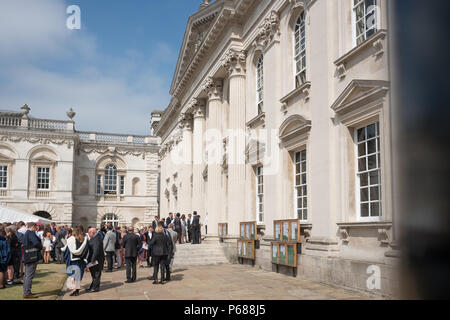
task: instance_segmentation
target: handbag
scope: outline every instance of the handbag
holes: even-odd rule
[[[24,264],[28,264],[35,263],[39,261],[39,256],[40,250],[36,248],[32,247],[26,247],[28,248],[24,248]]]

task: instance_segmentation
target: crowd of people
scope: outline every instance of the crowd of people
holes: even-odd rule
[[[153,274],[147,278],[155,284],[163,284],[171,280],[171,272],[173,261],[176,251],[176,244],[201,244],[201,229],[200,216],[195,211],[192,215],[171,214],[165,219],[155,218],[149,226],[140,228],[115,226],[111,224],[102,224],[99,228],[93,227],[85,228],[81,226],[71,228],[67,225],[57,225],[56,223],[46,226],[40,223],[1,223],[0,228],[0,289],[4,289],[8,286],[23,285],[23,294],[25,299],[34,299],[39,297],[31,292],[33,281],[38,263],[48,264],[52,262],[66,265],[66,272],[68,276],[67,287],[71,296],[79,296],[81,287],[81,282],[86,272],[90,273],[92,281],[86,292],[98,292],[100,288],[102,272],[113,272],[114,268],[119,269],[126,267],[126,283],[132,283],[136,281],[137,266],[143,269],[145,261],[148,267],[153,267]],[[205,222],[205,228],[207,233],[207,216]]]

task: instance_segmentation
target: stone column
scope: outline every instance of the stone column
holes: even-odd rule
[[[206,150],[208,153],[208,163],[207,206],[206,210],[208,213],[208,235],[217,235],[218,231],[218,225],[221,221],[221,174],[222,170],[221,165],[223,154],[223,141],[221,129],[222,117],[222,90],[223,84],[222,80],[215,80],[208,78],[204,86],[205,91],[208,93],[208,113],[206,139]]]
[[[183,136],[182,143],[182,163],[180,175],[181,183],[181,188],[179,197],[179,201],[180,213],[188,215],[186,214],[192,213],[192,196],[191,177],[193,173],[192,142],[193,137],[192,126],[192,114],[181,114],[179,126],[183,131],[182,136]]]
[[[205,216],[204,199],[204,186],[203,171],[204,167],[203,154],[204,154],[203,139],[205,128],[205,101],[199,99],[194,106],[194,112],[193,145],[193,188],[192,211],[197,211],[203,221]]]
[[[245,68],[246,56],[244,52],[230,49],[222,63],[229,73],[230,89],[230,94],[229,101],[230,105],[229,112],[229,127],[228,134],[229,138],[228,145],[228,199],[229,235],[239,235],[239,222],[245,221],[245,182],[246,176],[245,153],[246,106],[245,95],[245,79],[246,81]]]

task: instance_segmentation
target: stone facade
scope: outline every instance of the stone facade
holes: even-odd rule
[[[256,255],[256,265],[271,270],[269,243],[273,238],[273,220],[301,218],[303,240],[297,273],[309,279],[386,295],[395,295],[397,291],[397,252],[395,242],[392,182],[389,54],[387,0],[373,1],[377,6],[368,6],[369,2],[344,0],[272,0],[268,1],[246,0],[233,1],[217,0],[211,3],[207,1],[189,18],[170,92],[173,98],[155,128],[155,134],[163,139],[160,153],[161,169],[160,210],[164,217],[169,211],[189,213],[196,209],[203,218],[207,213],[209,235],[217,235],[217,223],[229,223],[229,235],[223,245],[230,261],[236,261],[236,241],[240,221],[258,221],[258,232],[261,246]],[[367,285],[371,275],[379,277],[381,285]]]
[[[55,222],[72,225],[97,226],[106,218],[119,225],[137,225],[150,223],[158,213],[158,187],[159,171],[158,164],[159,138],[148,136],[134,136],[76,131],[73,119],[75,114],[72,110],[68,112],[69,121],[38,119],[30,117],[28,106],[24,106],[21,112],[0,112],[0,168],[5,172],[0,189],[0,203],[5,206],[50,218]]]

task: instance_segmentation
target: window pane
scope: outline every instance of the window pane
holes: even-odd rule
[[[360,200],[361,202],[365,202],[369,201],[369,189],[367,188],[362,188],[360,194]]]
[[[372,203],[370,207],[371,209],[371,215],[372,217],[376,217],[381,216],[381,212],[379,203]]]
[[[362,171],[366,171],[367,166],[366,165],[366,158],[364,157],[365,158],[360,158],[358,161],[358,167],[360,172]]]
[[[360,143],[358,146],[358,156],[360,157],[366,155],[366,143]]]
[[[368,174],[366,173],[362,174],[360,174],[360,186],[365,187],[363,186],[368,186]]]
[[[357,134],[358,138],[358,142],[361,142],[365,140],[366,138],[366,132],[365,128],[361,128],[363,129],[359,129]]]
[[[367,126],[367,139],[370,139],[375,137],[376,135],[376,125],[374,124]]]
[[[379,171],[373,171],[369,173],[370,177],[370,185],[375,185],[379,184]]]
[[[302,184],[306,184],[307,178],[306,179],[306,174],[303,174],[302,177]]]
[[[375,155],[371,156],[369,156],[368,159],[368,168],[369,170],[376,169],[377,167],[377,156]]]
[[[359,19],[363,18],[364,14],[364,6],[365,5],[362,4],[358,5],[355,9],[355,15],[356,21],[361,20]]]
[[[373,139],[367,142],[368,151],[368,154],[372,154],[377,152],[377,150],[376,139]]]
[[[369,206],[366,202],[365,204],[361,204],[361,217],[369,217]]]
[[[379,187],[371,187],[370,190],[370,200],[373,201],[378,201],[379,199]]]

